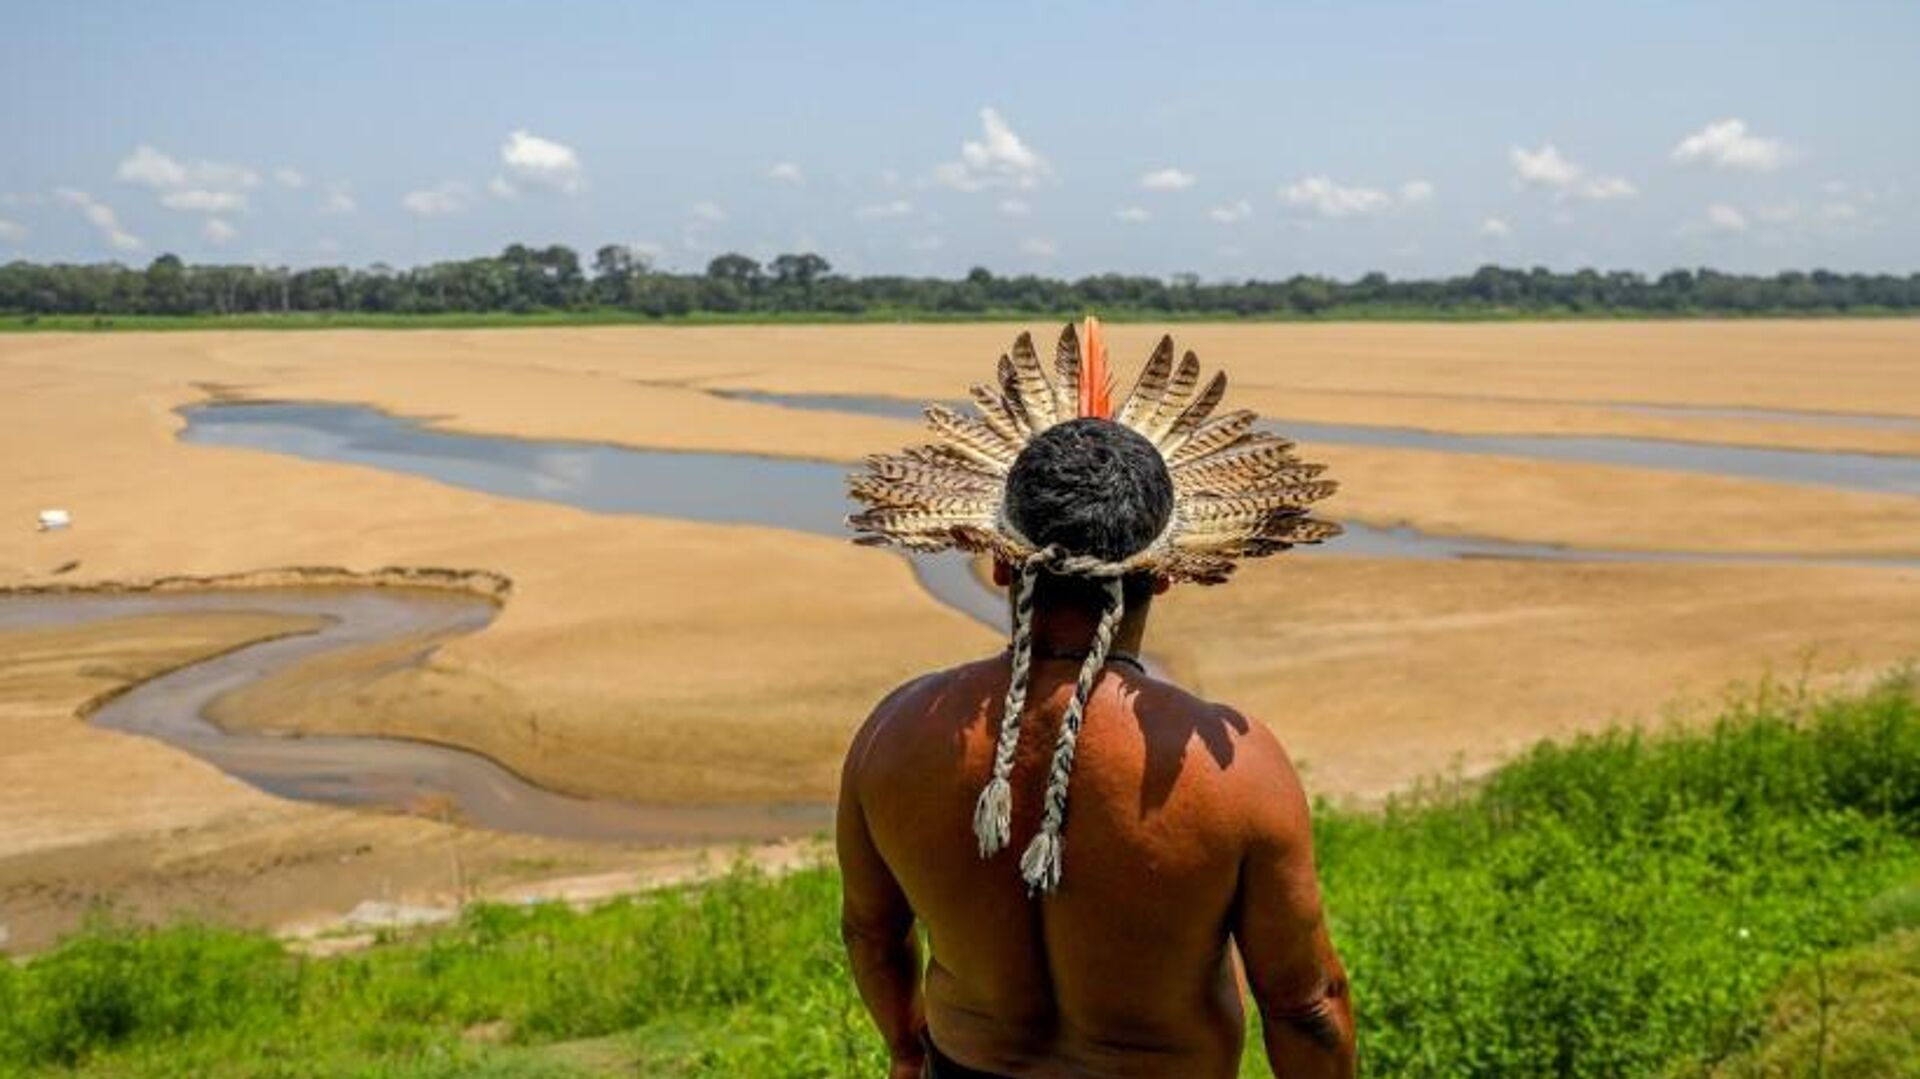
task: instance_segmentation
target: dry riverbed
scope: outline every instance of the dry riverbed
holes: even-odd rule
[[[851,460],[917,437],[911,423],[722,400],[709,387],[948,398],[987,373],[1012,326],[44,335],[0,337],[0,587],[95,583],[303,566],[448,568],[501,574],[512,592],[494,625],[447,645],[425,666],[354,681],[351,693],[312,693],[340,671],[296,672],[223,703],[221,719],[246,726],[410,735],[472,747],[545,784],[579,794],[689,803],[825,800],[845,738],[877,696],[906,676],[997,648],[994,634],[925,598],[902,560],[794,532],[600,514],[473,493],[370,469],[178,442],[178,407],[215,396],[358,402],[491,434]],[[1151,644],[1182,677],[1270,722],[1307,762],[1317,792],[1366,798],[1457,762],[1475,768],[1536,738],[1654,714],[1675,700],[1706,701],[1765,674],[1853,679],[1920,652],[1920,570],[1892,568],[1427,562],[1289,556],[1249,568],[1226,589],[1176,590],[1161,603]],[[456,860],[470,877],[607,872],[652,857],[280,802],[162,745],[86,727],[75,710],[113,684],[289,627],[254,615],[41,631],[0,641],[0,701],[10,735],[0,760],[0,903],[16,939],[69,919],[88,896],[136,895],[136,905],[280,918],[444,886]],[[1825,449],[1920,453],[1920,429],[1629,412],[1619,402],[1920,416],[1920,323],[1878,321],[1487,326],[1181,326],[1177,338],[1235,373],[1234,401],[1298,419],[1494,432],[1574,431]],[[1326,453],[1347,486],[1332,512],[1382,524],[1594,547],[1920,555],[1920,499],[1594,465],[1339,446]],[[52,505],[73,511],[72,530],[35,534],[34,513]],[[1115,327],[1116,355],[1145,354],[1148,328]]]

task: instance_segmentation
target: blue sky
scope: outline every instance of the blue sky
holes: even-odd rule
[[[720,251],[817,250],[846,272],[1196,272],[1209,279],[1312,273],[1452,274],[1488,261],[1557,267],[1920,270],[1920,5],[1908,3],[1448,3],[1148,4],[38,3],[7,0],[0,80],[0,259],[144,261],[166,250],[197,261],[406,264],[491,251],[509,242],[632,243],[664,267],[695,268]]]

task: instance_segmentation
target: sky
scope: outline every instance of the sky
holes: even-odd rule
[[[1920,271],[1920,5],[1905,2],[1573,3],[842,3],[174,3],[0,0],[0,260],[145,262],[165,251],[208,263],[406,265],[492,252],[509,243],[628,244],[663,269],[696,269],[721,252],[817,251],[848,273],[1195,273],[1208,280],[1315,274],[1435,276],[1495,263],[1557,268]]]

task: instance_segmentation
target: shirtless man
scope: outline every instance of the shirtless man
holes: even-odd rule
[[[1118,422],[1079,418],[1033,435],[1009,470],[1003,498],[1011,534],[1055,554],[1029,557],[1029,665],[1020,664],[1021,568],[1000,559],[995,580],[1015,586],[1016,646],[1004,654],[912,680],[883,700],[853,740],[842,776],[836,843],[844,880],[843,933],[858,988],[889,1049],[893,1077],[1229,1077],[1237,1074],[1246,1028],[1235,951],[1262,1017],[1267,1053],[1276,1076],[1348,1076],[1354,1069],[1353,1021],[1344,972],[1328,938],[1314,869],[1307,804],[1291,762],[1265,725],[1148,675],[1137,660],[1151,599],[1167,586],[1165,575],[1136,571],[1103,579],[1050,572],[1061,551],[1117,566],[1164,534],[1175,504],[1162,453]],[[974,842],[965,822],[984,812],[1006,721],[1001,706],[1024,665],[1028,690],[1007,706],[1017,721],[1009,774],[1011,843]],[[1034,875],[1029,838],[1046,829],[1043,792],[1054,795],[1059,735],[1077,710],[1077,751],[1069,751],[1073,811],[1056,817],[1060,839],[1052,876]],[[917,923],[932,949],[924,974]],[[879,531],[870,515],[854,525]]]

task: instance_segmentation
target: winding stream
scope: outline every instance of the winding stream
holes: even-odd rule
[[[256,644],[143,683],[95,712],[94,723],[165,740],[272,794],[298,799],[419,811],[438,806],[479,827],[563,837],[668,842],[768,837],[816,830],[831,816],[826,806],[652,806],[568,797],[534,785],[475,752],[397,738],[281,735],[225,731],[204,718],[209,704],[227,692],[324,653],[404,639],[419,642],[408,661],[420,662],[443,640],[487,626],[495,610],[487,601],[415,588],[0,596],[0,629],[165,612],[253,610],[319,616],[326,624],[317,632]],[[843,538],[845,466],[837,463],[730,454],[658,451],[591,442],[531,440],[443,431],[364,406],[298,403],[240,403],[188,407],[183,440],[376,467],[497,495],[559,503],[588,510],[782,528]],[[1589,436],[1464,436],[1403,429],[1283,423],[1287,435],[1309,443],[1388,446],[1665,468],[1875,491],[1920,494],[1920,460]],[[1351,525],[1325,553],[1420,559],[1478,557],[1634,561],[1807,561],[1794,556],[1590,550]],[[911,558],[917,578],[934,599],[997,630],[1004,626],[1004,598],[978,580],[962,556]],[[779,406],[916,417],[920,406],[895,399],[727,393],[731,397]],[[1862,560],[1866,564],[1916,564],[1916,559]]]
[[[1322,423],[1272,419],[1261,426],[1307,445],[1345,445],[1491,455],[1599,464],[1754,479],[1877,493],[1920,495],[1920,457],[1730,445],[1613,435],[1497,435],[1463,434],[1404,427]],[[902,419],[919,419],[923,406],[899,398],[768,393],[757,391],[716,391],[718,397],[798,409],[856,413]]]
[[[492,622],[497,609],[489,600],[438,589],[367,587],[13,595],[0,598],[0,631],[149,615],[255,611],[320,618],[321,629],[258,643],[142,682],[98,708],[89,719],[99,726],[152,737],[173,745],[270,794],[300,800],[404,810],[490,829],[565,838],[663,843],[773,838],[816,830],[831,820],[829,807],[812,805],[735,806],[647,805],[567,796],[533,784],[483,755],[455,747],[397,738],[332,735],[289,735],[224,729],[205,717],[216,698],[318,655],[401,640],[415,645],[397,664],[419,663],[449,637],[476,632]]]

